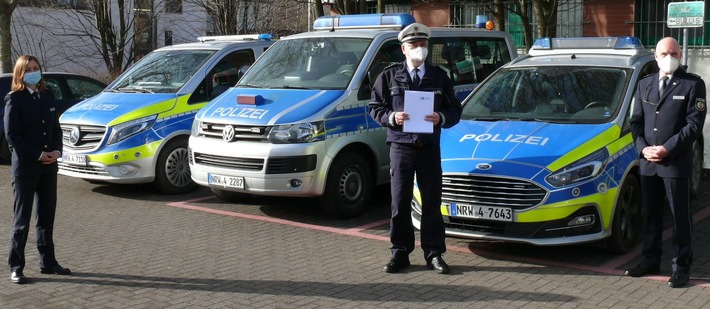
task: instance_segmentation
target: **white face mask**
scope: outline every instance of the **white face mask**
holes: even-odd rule
[[[661,59],[661,60],[657,61],[660,69],[662,71],[671,74],[679,67],[679,60],[669,55],[668,55]]]
[[[427,57],[428,53],[428,49],[420,46],[420,47],[413,48],[409,50],[408,55],[411,60],[417,62],[424,62]]]

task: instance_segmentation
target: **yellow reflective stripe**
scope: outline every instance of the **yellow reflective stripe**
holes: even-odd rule
[[[597,193],[582,197],[568,200],[552,204],[544,205],[529,211],[518,213],[516,222],[541,222],[557,220],[566,218],[578,210],[586,206],[595,204],[598,205],[601,212],[602,220],[605,229],[609,228],[618,190],[618,188],[608,189],[604,194]]]
[[[164,111],[173,109],[175,103],[175,99],[171,99],[155,103],[140,109],[135,110],[120,116],[115,119],[108,124],[109,127],[114,125],[141,118],[147,116],[156,114]]]
[[[621,151],[626,149],[633,141],[632,135],[630,132],[628,133],[617,140],[608,145],[607,148],[611,157],[612,157],[617,153]]]
[[[179,97],[176,104],[174,108],[167,110],[160,114],[159,113],[158,119],[191,112],[195,112],[204,106],[209,102],[205,101],[198,103],[188,104],[188,101],[191,95],[187,94]]]
[[[136,153],[140,153],[140,158],[153,157],[156,153],[156,152],[162,141],[163,140],[159,140],[151,143],[132,148],[114,152],[111,152],[93,155],[88,155],[88,161],[99,162],[108,165],[132,161],[137,159]]]
[[[620,128],[615,125],[596,136],[569,152],[565,154],[547,166],[550,171],[556,171],[570,164],[599,149],[601,145],[606,146],[609,142],[618,139],[620,132]]]

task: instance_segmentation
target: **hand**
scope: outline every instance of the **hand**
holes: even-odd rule
[[[395,115],[395,123],[398,125],[402,125],[404,121],[408,120],[410,119],[408,114],[404,112],[396,112]]]
[[[42,152],[40,159],[41,164],[51,164],[57,161],[57,160],[61,155],[60,151],[54,150],[56,151],[48,152]]]
[[[439,125],[440,119],[441,121],[440,114],[436,112],[433,113],[425,116],[425,120],[428,121],[433,122],[434,126]]]
[[[667,150],[662,146],[647,146],[649,147],[645,147],[642,151],[642,155],[643,154],[645,159],[651,162],[661,162],[668,154]]]

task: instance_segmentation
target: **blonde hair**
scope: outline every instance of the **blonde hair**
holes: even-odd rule
[[[14,69],[13,73],[13,77],[11,87],[11,91],[23,91],[26,87],[23,81],[26,72],[27,66],[30,61],[35,61],[38,65],[41,73],[42,71],[42,67],[39,61],[35,56],[27,55],[21,55],[17,60]],[[42,92],[47,89],[46,84],[43,77],[37,85],[38,92]]]

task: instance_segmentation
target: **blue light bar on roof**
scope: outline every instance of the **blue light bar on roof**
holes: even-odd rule
[[[580,37],[578,38],[538,38],[533,45],[532,49],[539,50],[564,49],[628,49],[643,50],[643,46],[638,38],[634,37]]]
[[[313,26],[314,30],[326,30],[349,29],[374,29],[381,28],[402,29],[408,25],[417,21],[411,14],[401,13],[386,13],[384,14],[362,14],[350,15],[322,16],[317,18],[314,22]]]

